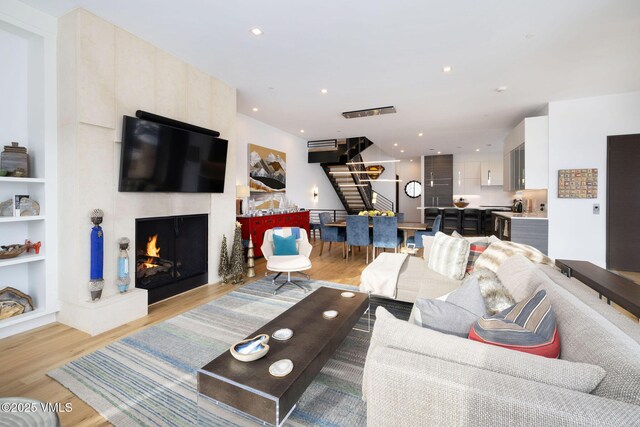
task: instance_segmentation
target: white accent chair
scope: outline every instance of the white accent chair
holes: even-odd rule
[[[261,250],[267,262],[265,276],[272,272],[278,273],[271,282],[276,286],[276,279],[283,273],[287,273],[287,280],[275,288],[274,295],[281,288],[287,284],[295,285],[306,292],[306,288],[291,280],[291,273],[300,273],[310,280],[310,276],[302,272],[310,269],[312,265],[309,257],[312,251],[312,245],[309,243],[307,234],[305,229],[300,228],[300,237],[296,241],[299,253],[298,255],[290,255],[278,256],[274,255],[273,230],[266,230]]]

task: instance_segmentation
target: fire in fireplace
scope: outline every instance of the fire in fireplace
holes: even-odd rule
[[[206,214],[184,216],[136,219],[136,287],[147,289],[150,304],[207,283],[208,249],[208,218]]]

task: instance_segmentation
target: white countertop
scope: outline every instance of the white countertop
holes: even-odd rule
[[[497,215],[512,219],[526,219],[543,220],[547,220],[547,216],[546,212],[537,212],[525,213],[527,212],[520,213],[510,212],[494,211],[493,213]]]

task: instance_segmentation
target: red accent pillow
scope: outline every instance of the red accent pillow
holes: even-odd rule
[[[478,258],[487,248],[491,244],[484,242],[472,242],[470,245],[470,252],[466,269],[466,273],[471,273],[474,271],[474,267],[475,263]]]

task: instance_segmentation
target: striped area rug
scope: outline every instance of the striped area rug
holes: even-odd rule
[[[227,350],[232,343],[240,340],[290,307],[306,295],[292,287],[285,287],[275,296],[269,277],[246,285],[222,297],[132,335],[52,371],[47,374],[70,390],[116,426],[191,426],[197,424],[198,416],[196,393],[196,370]],[[366,407],[361,398],[361,386],[362,372],[370,337],[368,333],[353,330],[349,335],[304,394],[286,424],[293,426],[366,426]],[[408,318],[411,306],[403,303],[377,299],[372,301],[372,311],[378,305],[384,305],[399,318]],[[309,285],[314,289],[323,286],[352,290],[353,287],[313,280]],[[206,424],[229,425],[226,421],[210,416]]]

